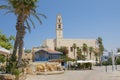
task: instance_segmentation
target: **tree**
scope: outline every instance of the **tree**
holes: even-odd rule
[[[31,53],[31,49],[25,49],[24,52],[27,53]]]
[[[56,48],[57,51],[59,51],[63,53],[62,57],[61,57],[64,62],[68,61],[69,59],[67,55],[68,54],[68,50],[67,47],[63,46],[59,48]]]
[[[73,49],[74,59],[76,59],[75,54],[75,50],[77,47],[75,43],[73,43],[72,47]]]
[[[89,47],[89,52],[90,58],[91,60],[91,55],[93,51],[93,47]]]
[[[16,34],[16,40],[15,40],[13,52],[12,57],[15,57],[16,56],[17,48],[18,50],[18,66],[20,66],[22,59],[21,60],[22,56],[23,51],[22,53],[22,51],[24,42],[23,40],[26,32],[25,33],[26,29],[30,30],[28,31],[31,32],[31,28],[29,24],[29,22],[31,22],[34,28],[35,26],[31,18],[31,15],[34,17],[42,24],[42,22],[39,17],[39,15],[40,15],[46,18],[47,17],[42,14],[38,13],[36,13],[36,7],[37,9],[36,2],[37,4],[38,0],[6,0],[8,4],[6,5],[4,5],[0,6],[1,9],[5,9],[9,11],[6,13],[12,12],[16,15],[17,19],[16,26],[17,33]]]
[[[13,48],[13,46],[11,42],[13,39],[14,41],[14,36],[6,37],[6,35],[4,33],[3,35],[1,31],[0,38],[0,46],[5,48],[9,50],[12,48]]]
[[[119,49],[118,47],[117,52],[120,52],[120,48]]]
[[[119,65],[120,65],[120,58],[119,56],[116,60],[116,64]]]
[[[97,63],[99,55],[99,50],[100,49],[96,48],[93,50],[96,62]]]
[[[0,63],[4,63],[5,61],[5,56],[1,54],[0,55]]]
[[[87,44],[84,43],[82,47],[82,51],[84,52],[84,57],[87,52],[88,54],[88,48]]]
[[[81,49],[77,49],[77,59],[80,60],[82,56],[82,50]]]
[[[98,37],[97,42],[99,49],[99,61],[101,65],[101,56],[103,55],[104,47],[102,42],[102,38],[100,37]]]
[[[63,46],[62,47],[55,49],[58,51],[59,51],[63,53],[63,56],[67,56],[68,52],[68,51],[67,47]]]
[[[86,59],[84,55],[82,54],[82,50],[81,49],[77,49],[77,59],[80,60],[85,60]]]

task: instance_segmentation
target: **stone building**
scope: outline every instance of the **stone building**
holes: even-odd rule
[[[54,49],[62,47],[67,47],[68,51],[68,57],[75,59],[74,58],[74,53],[73,55],[72,45],[75,44],[76,44],[77,48],[81,48],[84,43],[87,44],[88,47],[92,47],[95,48],[96,46],[96,39],[76,39],[70,38],[72,39],[67,39],[63,37],[63,28],[62,17],[59,13],[59,15],[57,15],[56,26],[56,38],[54,39],[47,39],[43,42],[42,46],[46,47],[52,50],[56,50]],[[77,52],[76,54],[77,50],[76,48],[75,55],[76,56],[77,56]],[[93,56],[94,56],[92,53],[92,59],[94,59],[95,60]],[[89,59],[89,57],[87,56],[88,61]]]

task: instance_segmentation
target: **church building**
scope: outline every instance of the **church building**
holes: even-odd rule
[[[87,44],[88,47],[90,47],[96,48],[97,43],[96,45],[97,40],[95,39],[78,39],[70,38],[72,39],[67,39],[63,37],[63,26],[62,17],[59,13],[59,15],[57,15],[56,24],[56,38],[54,39],[47,39],[43,42],[42,46],[46,46],[48,48],[52,50],[56,50],[54,49],[62,47],[67,47],[68,51],[68,57],[72,58],[73,60],[76,56],[77,58],[77,50],[76,48],[75,54],[74,56],[72,48],[73,44],[76,44],[76,47],[78,48],[82,48],[83,44]],[[87,60],[89,60],[89,58],[87,55]],[[96,59],[93,59],[94,57],[91,58],[94,60]],[[93,54],[92,56],[94,56]]]

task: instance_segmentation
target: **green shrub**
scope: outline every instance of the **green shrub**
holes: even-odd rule
[[[78,67],[81,69],[91,69],[92,68],[92,64],[90,63],[84,63],[82,64],[78,64]]]
[[[120,58],[117,58],[116,60],[116,64],[119,65],[120,63]]]
[[[101,65],[107,66],[105,65],[109,65],[111,64],[107,61],[105,61],[101,63],[103,64]]]
[[[109,58],[107,62],[108,62],[108,65],[112,65],[112,58]]]
[[[0,55],[0,62],[3,63],[5,62],[5,56],[4,55]]]
[[[18,76],[21,72],[19,69],[13,69],[13,74]]]

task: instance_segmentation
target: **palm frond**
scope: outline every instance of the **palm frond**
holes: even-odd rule
[[[6,8],[6,5],[2,5],[1,4],[0,9],[2,9]]]
[[[31,9],[31,13],[32,12],[36,13],[36,10],[35,9]]]
[[[15,37],[11,35],[9,38],[9,40],[14,40],[15,42]]]
[[[42,22],[37,14],[33,12],[31,12],[32,16],[33,16],[38,20],[41,25],[42,23]]]
[[[5,15],[9,13],[14,13],[14,10],[10,10],[6,12],[5,11]]]
[[[0,9],[4,9],[11,10],[13,8],[11,6],[3,5],[2,6],[1,4]]]
[[[39,15],[45,18],[46,19],[47,18],[44,14],[40,13],[37,13],[37,15]]]
[[[26,23],[28,31],[31,32],[31,28],[28,21],[26,19]]]
[[[32,23],[33,27],[34,29],[35,27],[34,23],[30,17],[28,17],[28,20]]]

